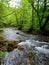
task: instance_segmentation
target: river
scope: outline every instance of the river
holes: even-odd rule
[[[4,63],[2,65],[49,65],[49,42],[44,41],[38,38],[40,37],[37,35],[28,34],[23,32],[19,30],[15,30],[14,28],[4,28],[2,33],[1,31],[0,33],[0,37],[2,37],[7,40],[14,40],[18,42],[18,46],[19,45],[24,47],[24,49],[25,50],[21,51],[16,48],[12,51],[11,52],[7,52],[4,58],[3,57]],[[34,52],[34,58],[33,60],[32,56],[30,60],[29,57],[27,55],[28,51],[29,52],[32,51]],[[1,28],[1,30],[2,30],[2,29]],[[28,61],[28,59],[29,59],[29,60]],[[31,62],[30,63],[30,61],[31,61]],[[34,61],[34,64],[33,63]]]

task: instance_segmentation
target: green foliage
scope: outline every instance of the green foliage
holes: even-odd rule
[[[0,3],[0,22],[3,26],[3,23],[7,21],[7,20],[8,19],[3,17],[9,13],[8,9],[4,4]]]
[[[0,24],[1,22],[0,27],[5,27],[11,25],[11,23],[15,22],[14,23],[16,22],[14,13],[8,16],[8,15],[10,12],[9,13],[10,9],[10,8],[1,3],[0,4]]]
[[[46,30],[49,31],[49,21],[45,27]]]
[[[28,1],[26,0],[25,1],[23,0],[21,2],[21,7],[16,9],[15,13],[16,19],[16,25],[19,29],[23,29],[24,31],[28,31],[31,27],[32,23],[31,19],[32,19],[31,6],[30,6]],[[26,3],[27,3],[27,4],[26,5]]]
[[[1,51],[0,52],[0,57],[4,56],[5,54],[5,52]]]
[[[8,6],[10,5],[7,3],[11,0],[1,0],[0,5],[0,27],[10,27],[8,26],[17,27],[15,28],[20,29],[24,31],[30,31],[30,29],[35,30],[39,30],[43,29],[41,30],[47,29],[49,32],[49,23],[48,19],[49,15],[49,2],[48,4],[49,0],[21,0],[20,7],[16,8],[12,8]],[[46,21],[47,21],[47,22],[46,23]]]

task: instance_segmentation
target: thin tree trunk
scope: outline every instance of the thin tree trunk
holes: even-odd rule
[[[49,20],[49,15],[48,15],[42,27],[41,28],[43,31],[44,29],[47,24]]]
[[[44,26],[45,28],[45,22],[42,27],[42,24],[41,24],[44,18],[44,14],[46,10],[46,6],[47,2],[46,4],[47,0],[44,0],[44,7],[42,13],[42,15],[40,21],[41,27],[40,28],[41,30]]]

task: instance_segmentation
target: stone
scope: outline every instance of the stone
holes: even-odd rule
[[[11,52],[15,47],[16,49],[18,44],[17,41],[9,40],[3,40],[3,42],[1,38],[0,45],[0,50],[5,51]]]
[[[18,46],[17,48],[21,51],[24,50],[24,47],[19,45]]]
[[[16,32],[16,34],[19,34],[19,32]]]
[[[14,49],[17,48],[18,44],[16,41],[6,41],[7,43],[7,51],[10,52]]]
[[[34,57],[34,52],[30,51],[27,53],[28,57]]]
[[[1,30],[0,28],[0,32],[3,32],[2,28]]]

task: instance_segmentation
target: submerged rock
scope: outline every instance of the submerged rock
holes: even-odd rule
[[[19,32],[16,32],[16,34],[19,34]]]
[[[47,57],[46,57],[44,65],[49,65],[49,58]]]

